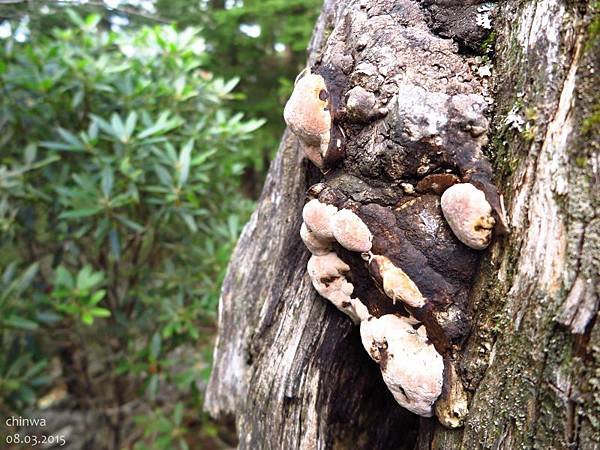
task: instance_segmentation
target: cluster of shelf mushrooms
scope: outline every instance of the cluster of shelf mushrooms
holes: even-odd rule
[[[302,240],[312,254],[307,265],[309,276],[316,291],[352,319],[355,324],[360,324],[360,329],[362,344],[373,360],[379,364],[385,382],[399,404],[411,411],[422,416],[433,416],[432,406],[441,393],[444,367],[443,358],[428,341],[424,326],[414,329],[417,320],[389,314],[376,318],[371,315],[359,298],[352,298],[354,287],[345,276],[351,269],[332,249],[332,244],[336,242],[348,250],[361,253],[370,264],[378,264],[385,292],[393,302],[400,301],[416,306],[422,306],[425,301],[418,289],[406,274],[383,256],[374,255],[370,252],[372,244],[372,234],[362,220],[352,211],[325,204],[314,198],[303,207],[303,222],[300,233]]]
[[[384,381],[398,403],[412,412],[424,417],[433,417],[435,403],[443,392],[445,371],[447,377],[456,375],[452,366],[445,365],[444,358],[428,338],[428,331],[423,323],[411,315],[385,314],[375,317],[359,297],[353,295],[356,287],[349,281],[350,267],[335,252],[336,245],[361,255],[373,279],[393,304],[402,303],[408,311],[427,307],[428,300],[408,274],[384,255],[372,254],[373,234],[355,211],[324,203],[315,198],[307,202],[303,209],[300,236],[311,254],[307,267],[309,276],[316,291],[359,325],[362,344],[372,359],[378,363]],[[284,110],[284,117],[290,130],[299,138],[306,156],[322,170],[343,156],[343,142],[333,134],[335,129],[331,101],[323,77],[309,72],[297,80],[295,89]],[[485,193],[469,182],[457,182],[440,190],[443,217],[458,240],[472,249],[481,250],[489,246],[495,221],[492,207],[486,199]]]

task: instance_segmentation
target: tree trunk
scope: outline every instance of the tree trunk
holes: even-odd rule
[[[465,308],[471,331],[461,338],[452,357],[470,403],[464,426],[453,430],[443,427],[436,418],[420,418],[399,407],[383,382],[378,368],[362,347],[357,326],[316,293],[305,271],[309,255],[299,236],[307,189],[324,176],[304,159],[298,138],[287,131],[270,169],[257,209],[241,236],[224,282],[219,309],[219,331],[205,407],[212,416],[236,420],[240,448],[314,449],[335,448],[393,449],[532,448],[598,448],[600,444],[600,329],[597,325],[600,241],[598,207],[599,21],[595,2],[548,0],[490,3],[444,0],[326,0],[309,48],[309,66],[318,68],[333,81],[332,92],[339,102],[350,88],[360,85],[377,94],[375,113],[361,122],[341,121],[348,135],[347,156],[340,169],[324,174],[328,181],[342,173],[353,174],[354,199],[392,205],[402,197],[399,180],[387,168],[365,175],[389,154],[376,151],[380,142],[389,144],[383,133],[399,84],[410,83],[432,92],[480,94],[493,100],[487,154],[493,162],[495,181],[504,197],[510,233],[496,236],[479,261]],[[487,22],[493,18],[494,31],[488,35]],[[493,77],[486,73],[493,62]]]

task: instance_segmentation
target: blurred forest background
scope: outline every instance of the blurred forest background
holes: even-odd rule
[[[203,391],[210,369],[220,284],[239,232],[250,215],[284,127],[281,111],[294,79],[305,63],[305,50],[321,5],[320,0],[90,0],[86,1],[0,0],[0,321],[0,408],[2,444],[16,433],[64,434],[68,449],[213,449],[236,445],[227,425],[214,423],[202,413]],[[48,426],[31,430],[5,426],[6,417],[45,417]],[[30,448],[16,443],[11,448]]]

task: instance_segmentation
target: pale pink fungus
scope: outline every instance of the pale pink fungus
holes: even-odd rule
[[[336,241],[345,248],[351,251],[360,252],[368,252],[372,246],[372,234],[366,225],[353,211],[346,209],[342,209],[333,216],[332,223],[332,227],[333,235]]]

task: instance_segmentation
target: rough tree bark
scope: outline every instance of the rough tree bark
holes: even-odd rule
[[[600,447],[600,327],[598,323],[598,282],[600,246],[598,124],[600,55],[598,6],[592,1],[512,0],[497,4],[443,0],[326,0],[309,48],[309,65],[315,66],[328,59],[348,75],[336,89],[342,94],[355,85],[376,80],[377,101],[384,105],[396,88],[395,73],[435,91],[441,78],[454,87],[443,88],[452,92],[473,91],[492,97],[490,143],[486,151],[494,163],[496,183],[504,195],[511,233],[497,238],[483,255],[467,304],[471,328],[458,357],[457,369],[469,397],[469,411],[464,428],[446,430],[435,418],[421,419],[398,406],[382,381],[378,369],[361,346],[358,331],[347,318],[316,294],[305,272],[309,255],[298,235],[307,188],[321,179],[320,172],[303,160],[296,136],[286,132],[268,175],[258,207],[241,236],[224,283],[219,310],[219,331],[205,407],[213,416],[235,420],[241,448],[297,448],[434,449],[489,448],[591,449]],[[370,46],[370,66],[358,67],[347,45]],[[437,41],[428,61],[410,56],[411,45],[418,46],[432,37]],[[352,136],[357,141],[376,137],[377,117],[367,130]],[[449,68],[450,73],[427,84],[435,63],[440,73]],[[389,195],[383,177],[378,185],[378,197]],[[488,17],[495,17],[493,33],[485,33]],[[490,55],[493,63],[493,77],[486,77]],[[468,65],[472,71],[457,78],[457,71]],[[481,48],[494,46],[494,52],[482,57]],[[370,195],[370,186],[356,194]]]

